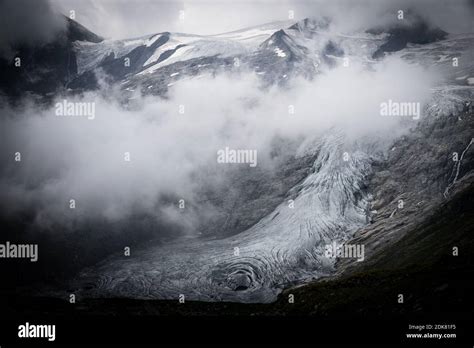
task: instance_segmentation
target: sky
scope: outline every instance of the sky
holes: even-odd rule
[[[222,33],[278,20],[288,20],[292,12],[296,20],[319,15],[328,15],[339,18],[339,25],[351,27],[378,20],[386,12],[415,7],[419,13],[428,17],[437,25],[452,33],[473,31],[474,0],[397,0],[393,1],[383,0],[257,0],[194,0],[190,1],[166,0],[50,0],[54,9],[68,15],[71,10],[75,11],[77,21],[103,37],[116,39],[136,37],[163,31],[182,32],[205,35]]]
[[[309,17],[329,16],[336,30],[343,32],[352,32],[356,30],[364,30],[394,18],[398,10],[414,9],[416,13],[425,17],[431,24],[451,33],[474,32],[474,0],[239,0],[194,0],[190,1],[172,0],[0,0],[0,22],[2,26],[0,33],[0,56],[10,57],[16,45],[21,44],[38,45],[50,42],[60,31],[65,29],[65,20],[59,13],[69,16],[74,10],[75,20],[102,37],[110,39],[118,39],[133,38],[165,31],[207,35],[223,33],[279,20],[298,20]]]

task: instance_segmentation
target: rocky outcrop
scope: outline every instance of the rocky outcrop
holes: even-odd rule
[[[428,113],[422,121],[408,134],[397,140],[387,154],[385,158],[374,164],[374,173],[367,187],[373,194],[370,210],[371,223],[358,231],[348,244],[365,244],[366,261],[360,263],[345,259],[338,260],[338,274],[349,274],[363,270],[365,271],[379,267],[396,269],[406,265],[408,259],[417,259],[424,262],[442,254],[449,255],[457,244],[456,240],[459,230],[445,230],[446,236],[437,236],[433,242],[422,249],[417,240],[426,231],[426,227],[435,221],[440,214],[440,208],[455,197],[472,188],[474,181],[474,150],[472,146],[474,133],[474,112],[472,100],[458,102],[457,112],[446,115],[435,113]],[[464,225],[461,214],[459,224]],[[428,239],[433,237],[428,235],[422,237]],[[411,245],[406,241],[413,241]]]

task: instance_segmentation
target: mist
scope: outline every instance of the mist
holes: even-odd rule
[[[0,2],[0,21],[2,24],[2,30],[0,30],[0,57],[8,60],[12,58],[19,46],[23,45],[31,47],[36,47],[44,45],[52,41],[66,29],[66,19],[60,15],[60,12],[56,11],[48,0],[4,0]]]
[[[390,140],[406,127],[402,123],[416,124],[415,120],[402,121],[398,118],[388,118],[380,116],[380,104],[388,100],[425,103],[429,97],[429,89],[437,80],[433,73],[395,58],[386,58],[369,70],[362,66],[339,67],[320,75],[313,81],[295,79],[289,88],[275,87],[263,89],[256,74],[222,75],[178,82],[171,89],[167,98],[135,95],[133,109],[120,104],[118,92],[90,92],[78,97],[59,97],[47,107],[28,102],[19,107],[1,106],[1,161],[7,165],[0,169],[1,212],[11,217],[33,210],[36,224],[44,227],[55,223],[65,227],[84,218],[118,222],[138,213],[173,222],[190,230],[202,219],[212,215],[213,207],[200,203],[203,189],[226,181],[229,168],[245,167],[252,170],[247,164],[217,164],[217,151],[225,148],[257,150],[259,165],[272,169],[272,141],[277,137],[295,140],[318,138],[332,128],[340,129],[353,139],[369,136]],[[95,118],[81,116],[57,116],[55,104],[67,102],[95,103]],[[199,207],[185,216],[179,214],[178,203],[182,198],[189,207]],[[75,199],[75,210],[70,209],[70,199]],[[14,161],[17,152],[21,153],[21,161]],[[295,113],[288,113],[291,104]]]

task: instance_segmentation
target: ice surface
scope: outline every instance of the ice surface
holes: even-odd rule
[[[334,131],[302,151],[317,151],[318,155],[313,167],[314,172],[306,178],[299,188],[299,194],[294,200],[294,208],[285,202],[251,228],[235,236],[217,240],[186,239],[163,247],[154,247],[127,258],[117,257],[107,260],[95,268],[84,271],[75,284],[80,290],[84,284],[94,284],[94,290],[82,291],[84,296],[102,296],[161,299],[177,299],[180,294],[185,294],[186,299],[212,301],[219,300],[253,302],[268,302],[274,300],[283,287],[289,284],[330,274],[333,269],[334,259],[324,256],[325,245],[335,242],[342,242],[348,239],[356,229],[366,223],[366,202],[361,192],[363,182],[370,169],[370,155],[362,151],[354,151],[347,162],[343,158],[343,151],[346,146],[343,133]]]

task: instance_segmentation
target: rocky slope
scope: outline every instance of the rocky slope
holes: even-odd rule
[[[21,57],[21,68],[15,66],[13,58],[9,61],[5,57],[0,58],[0,69],[2,72],[2,78],[0,81],[0,94],[15,99],[29,95],[46,96],[50,96],[65,88],[78,74],[78,68],[77,53],[74,47],[74,43],[79,41],[86,43],[99,43],[104,39],[93,33],[78,23],[66,17],[63,18],[66,23],[65,30],[59,34],[57,38],[51,42],[40,47],[33,47],[27,46],[15,47],[16,51],[15,57]]]

